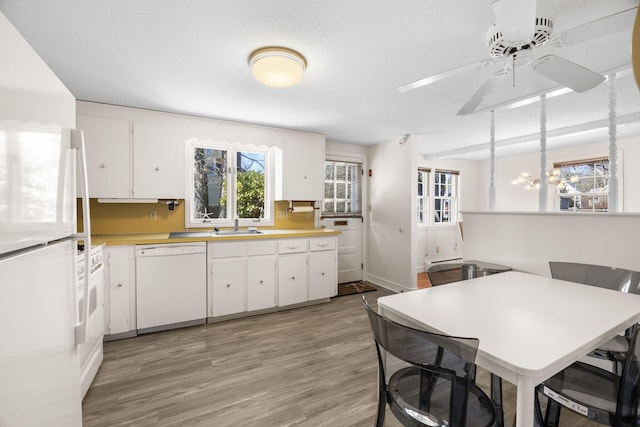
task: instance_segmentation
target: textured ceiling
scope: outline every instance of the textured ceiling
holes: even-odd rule
[[[488,158],[490,114],[485,110],[461,117],[455,114],[490,75],[505,65],[495,64],[404,93],[397,92],[399,85],[488,58],[485,35],[494,20],[490,0],[348,0],[233,0],[55,0],[0,0],[0,8],[78,99],[325,133],[330,141],[369,145],[397,138],[406,133],[419,134],[419,152],[429,157]],[[616,80],[619,122],[619,138],[640,134],[640,94],[630,71],[631,22],[627,28],[611,28],[613,34],[587,42],[545,51],[566,58],[600,73],[623,70]],[[607,82],[588,92],[561,95],[547,100],[549,147],[607,140],[608,86]],[[255,82],[246,63],[249,54],[257,48],[269,45],[283,45],[305,54],[309,65],[301,84],[288,88],[267,88]],[[497,108],[495,114],[498,155],[534,150],[539,129],[539,102],[516,109]],[[538,7],[552,6],[555,16],[555,33],[637,6],[639,0],[538,0]],[[510,76],[479,109],[560,87],[526,67],[517,69],[514,83]]]

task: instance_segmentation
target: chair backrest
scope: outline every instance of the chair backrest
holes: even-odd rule
[[[385,372],[385,364],[390,362],[388,358],[384,361],[381,352],[381,348],[391,355],[418,368],[428,377],[433,376],[446,379],[450,385],[447,399],[448,403],[448,415],[444,415],[447,423],[453,426],[465,425],[466,420],[468,396],[471,385],[475,379],[475,360],[479,343],[479,339],[471,338],[455,337],[437,334],[415,329],[396,323],[380,315],[372,310],[363,295],[363,304],[367,313],[373,332],[378,358],[380,384],[387,384],[387,376]],[[464,384],[462,393],[454,391],[459,384]],[[393,411],[398,416],[407,416]],[[410,425],[419,425],[411,421]]]
[[[479,340],[475,338],[455,337],[443,335],[415,329],[394,322],[373,311],[363,295],[363,304],[368,315],[376,343],[386,351],[399,359],[417,366],[438,365],[442,363],[436,360],[438,350],[442,349],[445,353],[445,360],[457,359],[467,364],[474,364],[479,344]],[[446,358],[447,354],[454,357]]]
[[[639,337],[640,325],[635,325],[631,330],[630,348],[626,355],[623,366],[620,384],[618,392],[618,398],[616,412],[616,416],[619,422],[617,425],[636,425],[640,398],[640,341]],[[629,420],[636,420],[632,424],[628,424]],[[627,420],[625,424],[622,420]]]
[[[628,293],[640,294],[640,272],[612,267],[599,265],[564,262],[550,261],[549,264],[552,277],[563,280],[620,291]]]
[[[462,274],[462,264],[458,262],[456,263],[451,263],[435,264],[427,268],[427,275],[432,286],[436,286],[459,281],[463,279]]]

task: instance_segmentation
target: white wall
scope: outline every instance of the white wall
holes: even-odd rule
[[[415,289],[417,286],[415,250],[416,234],[416,200],[417,184],[416,180],[417,162],[416,139],[412,136],[403,144],[399,144],[399,139],[369,147],[369,166],[373,175],[368,178],[369,204],[366,214],[368,220],[367,235],[368,280],[376,284],[398,291]]]
[[[577,214],[563,213],[526,213],[488,212],[476,213],[468,212],[465,216],[465,258],[474,259],[510,266],[516,270],[542,275],[550,276],[548,264],[550,260],[606,265],[640,271],[640,214],[586,213]]]

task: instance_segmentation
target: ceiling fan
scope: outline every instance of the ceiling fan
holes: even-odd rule
[[[406,92],[469,71],[483,68],[497,63],[506,62],[505,66],[496,72],[486,81],[478,89],[458,112],[457,115],[464,115],[474,112],[486,96],[491,93],[504,78],[515,73],[516,68],[528,65],[535,72],[567,87],[576,92],[582,92],[594,88],[605,80],[603,76],[580,65],[556,55],[548,54],[536,57],[533,52],[543,47],[563,47],[590,40],[610,34],[632,28],[637,8],[632,8],[573,28],[558,34],[553,34],[554,16],[542,9],[536,14],[536,0],[492,0],[492,8],[497,22],[489,28],[487,35],[487,45],[489,49],[490,58],[437,74],[398,87],[399,92]]]

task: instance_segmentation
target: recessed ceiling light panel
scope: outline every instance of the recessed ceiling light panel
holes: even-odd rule
[[[299,53],[291,49],[280,47],[265,47],[257,50],[252,53],[249,58],[249,65],[256,80],[265,85],[273,87],[286,87],[295,85],[301,80],[306,67],[306,59]]]

